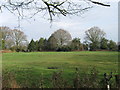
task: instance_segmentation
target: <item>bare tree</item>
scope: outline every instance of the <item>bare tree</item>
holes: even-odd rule
[[[11,37],[14,42],[15,46],[19,47],[21,45],[27,41],[26,36],[27,35],[23,34],[25,33],[19,30],[15,29],[11,31]]]
[[[0,31],[1,45],[2,47],[2,42],[4,44],[4,48],[2,49],[9,49],[13,47],[17,48],[15,49],[19,48],[26,47],[27,43],[27,39],[25,34],[23,34],[25,33],[19,30],[15,29],[13,29],[13,30],[8,27],[4,26],[2,27],[0,27]]]
[[[104,30],[103,32],[99,27],[93,27],[91,28],[85,32],[86,36],[86,39],[90,41],[90,42],[94,42],[98,41],[99,42],[104,38],[105,34]]]
[[[9,38],[10,34],[10,28],[5,26],[6,27],[2,26],[4,27],[0,27],[0,31],[1,39],[5,41]]]
[[[105,37],[105,32],[103,31],[98,27],[93,27],[91,28],[85,32],[86,36],[85,38],[87,42],[88,41],[89,42],[92,49],[99,49],[100,48],[100,44],[101,40]]]
[[[2,48],[6,49],[12,45],[10,44],[14,44],[12,43],[11,42],[10,37],[11,31],[10,33],[11,29],[9,27],[3,26],[4,27],[0,27],[0,37],[1,41],[0,39],[1,43],[1,46],[4,46]],[[4,43],[3,44],[3,42],[4,42]]]
[[[87,10],[93,7],[93,4],[95,4],[103,6],[110,6],[110,5],[99,2],[94,0],[95,1],[91,0],[1,0],[0,3],[0,8],[2,13],[3,8],[5,8],[12,13],[19,15],[22,19],[23,18],[27,16],[27,18],[29,14],[30,16],[28,17],[32,18],[33,16],[42,12],[44,16],[45,15],[46,15],[47,12],[49,16],[49,18],[52,22],[54,16],[58,16],[61,15],[65,16],[70,15],[80,15],[86,11]],[[28,13],[26,16],[26,12]]]
[[[58,30],[51,35],[52,36],[56,39],[58,47],[59,46],[60,47],[66,45],[70,45],[72,40],[72,38],[69,32],[68,32],[64,30],[60,29]]]

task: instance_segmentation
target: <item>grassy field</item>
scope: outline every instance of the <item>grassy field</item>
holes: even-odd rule
[[[3,73],[5,76],[6,72],[10,72],[14,74],[15,77],[17,82],[19,82],[22,87],[24,82],[24,86],[26,82],[26,87],[29,81],[29,85],[28,86],[37,85],[36,84],[40,79],[42,75],[45,78],[51,78],[52,73],[56,71],[63,71],[63,77],[67,78],[69,80],[73,77],[75,70],[76,67],[79,68],[79,69],[81,73],[88,72],[89,74],[90,68],[91,70],[94,66],[99,72],[99,76],[100,74],[102,76],[106,71],[106,73],[110,73],[111,71],[115,73],[118,71],[118,52],[96,51],[83,51],[79,52],[40,52],[22,53],[24,52],[16,53],[3,53],[2,57]],[[49,88],[50,86],[49,81],[45,81],[47,82],[45,83]],[[48,69],[51,67],[57,67],[57,69]]]

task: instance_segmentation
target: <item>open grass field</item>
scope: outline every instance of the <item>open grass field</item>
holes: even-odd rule
[[[16,53],[3,53],[2,57],[3,75],[6,76],[4,75],[8,72],[14,73],[13,74],[15,77],[17,82],[20,83],[21,86],[23,86],[22,84],[26,85],[31,86],[35,86],[40,79],[42,75],[45,78],[51,78],[52,73],[56,71],[63,71],[63,77],[67,78],[66,79],[71,81],[70,79],[75,76],[74,75],[75,69],[76,67],[79,68],[79,69],[81,73],[88,72],[89,74],[90,68],[91,70],[94,66],[99,72],[100,77],[101,76],[105,73],[110,73],[111,71],[115,73],[118,72],[118,52],[98,51],[83,51],[79,52],[38,52],[22,53],[24,52]],[[46,84],[49,88],[51,86],[49,81],[46,80],[45,86]],[[29,85],[28,84],[29,82]]]

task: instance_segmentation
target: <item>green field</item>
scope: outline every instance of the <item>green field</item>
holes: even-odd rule
[[[18,82],[23,86],[22,84],[26,82],[27,84],[29,81],[30,85],[27,86],[30,86],[35,85],[39,80],[41,78],[41,74],[44,78],[51,78],[52,73],[56,71],[63,71],[63,77],[64,77],[69,80],[72,76],[73,77],[75,70],[76,67],[79,68],[79,69],[81,73],[86,72],[90,73],[88,71],[94,67],[99,71],[99,75],[103,76],[102,75],[106,72],[106,73],[110,73],[111,71],[115,73],[118,71],[118,52],[96,51],[82,51],[80,52],[33,52],[29,53],[25,52],[26,53],[21,52],[17,53],[3,53],[2,58],[3,73],[5,76],[6,72],[10,72],[14,74],[15,77],[17,82]],[[51,86],[47,83],[51,83],[48,81],[47,80],[45,84],[49,87]],[[47,69],[50,67],[57,67],[57,69]]]

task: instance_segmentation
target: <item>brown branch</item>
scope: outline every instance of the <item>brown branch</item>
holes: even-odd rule
[[[52,17],[51,13],[50,6],[48,3],[43,1],[46,5],[47,6],[50,18],[50,21],[52,21]]]
[[[25,5],[27,5],[35,1],[33,0],[32,0],[28,2],[24,3],[26,2],[22,2],[19,4],[15,4],[10,1],[12,0],[8,0],[8,3],[11,5],[18,7]]]
[[[85,2],[86,2],[88,6],[84,7],[82,7],[82,3],[78,2],[80,3],[72,2],[72,0],[70,0],[56,1],[58,0],[54,1],[50,0],[48,1],[42,0],[42,2],[46,5],[45,8],[47,9],[45,9],[48,13],[50,20],[52,21],[53,16],[60,15],[66,16],[67,15],[79,15],[85,11],[92,7],[93,6],[88,5],[88,3],[91,3],[99,5],[104,6],[110,7],[110,5],[102,3],[97,1],[89,0],[81,0]],[[27,9],[28,11],[28,7],[30,9],[34,9],[32,8],[32,4],[34,6],[36,10],[33,15],[32,17],[38,13],[44,10],[44,9],[39,10],[38,8],[39,7],[40,7],[39,2],[39,0],[38,1],[37,3],[35,0],[17,1],[8,0],[7,3],[9,4],[6,4],[6,8],[11,12],[17,11],[19,16],[23,16],[23,11],[19,11],[22,10],[23,10]],[[38,7],[37,6],[38,5],[39,5]]]
[[[101,6],[106,6],[110,7],[110,5],[98,2],[90,0],[87,0],[93,3],[94,4],[103,5]]]

